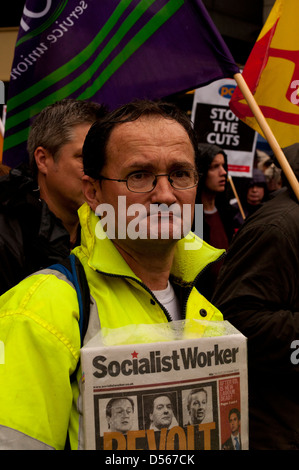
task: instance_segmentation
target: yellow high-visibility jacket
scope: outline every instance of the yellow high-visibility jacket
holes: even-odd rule
[[[0,364],[0,448],[33,449],[64,449],[68,432],[72,449],[83,448],[79,385],[76,381],[71,383],[70,376],[76,369],[80,354],[79,309],[77,295],[73,285],[60,272],[44,270],[30,276],[0,297],[0,340],[4,350],[4,357]],[[84,267],[91,294],[91,315],[86,341],[92,337],[101,327],[115,328],[131,324],[150,324],[170,321],[167,313],[152,293],[132,271],[109,238],[99,239],[96,235],[100,229],[98,218],[85,203],[79,211],[82,232],[81,245],[74,250]],[[192,286],[196,277],[209,263],[218,259],[225,250],[217,250],[195,237],[178,241],[171,276],[172,282],[184,292],[183,317],[222,321],[222,314]],[[186,249],[186,244],[192,244],[193,249]]]

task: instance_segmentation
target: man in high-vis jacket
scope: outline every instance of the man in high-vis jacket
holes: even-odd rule
[[[86,202],[79,210],[80,224],[82,228],[81,245],[73,249],[84,268],[90,291],[91,305],[89,324],[84,341],[88,341],[102,328],[116,328],[127,325],[158,323],[187,318],[222,321],[222,314],[193,286],[202,284],[207,266],[219,259],[223,252],[208,245],[192,233],[184,237],[183,209],[188,208],[194,213],[195,198],[199,176],[195,168],[195,156],[197,145],[189,119],[173,105],[143,101],[137,101],[112,112],[92,126],[87,135],[83,149],[84,171],[83,183]],[[84,449],[80,392],[80,368],[75,381],[69,380],[78,365],[80,353],[79,306],[75,288],[61,272],[46,269],[30,276],[0,298],[0,340],[4,350],[4,355],[0,369],[0,449],[64,449],[68,437],[71,449]]]

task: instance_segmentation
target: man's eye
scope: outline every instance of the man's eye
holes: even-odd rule
[[[140,181],[145,181],[152,178],[152,177],[151,173],[145,172],[137,172],[139,173],[134,173],[129,176],[129,177],[132,182],[135,181],[135,182]]]
[[[177,171],[172,172],[171,176],[178,178],[181,178],[190,177],[190,173],[191,174],[190,170],[175,170]]]
[[[144,173],[140,173],[142,172],[138,173],[132,174],[131,173],[130,178],[135,180],[139,180],[145,177],[147,175]]]

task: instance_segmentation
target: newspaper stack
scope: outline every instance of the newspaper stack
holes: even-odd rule
[[[248,396],[247,373],[247,339],[228,322],[209,322],[191,320],[155,325],[137,325],[111,330],[103,330],[81,349],[84,433],[86,450],[191,450],[248,449]],[[237,444],[231,440],[237,434],[238,440]]]

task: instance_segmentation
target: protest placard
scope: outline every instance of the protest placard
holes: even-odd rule
[[[229,107],[229,101],[236,87],[236,83],[234,79],[220,79],[204,87],[199,88],[195,90],[192,111],[192,120],[200,142],[214,144],[220,147],[226,152],[228,161],[228,171],[231,176],[247,177],[251,177],[257,139],[257,133],[238,118]]]

